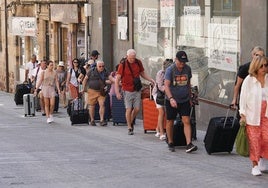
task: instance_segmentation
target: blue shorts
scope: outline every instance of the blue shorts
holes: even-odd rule
[[[191,107],[190,102],[191,101],[189,101],[182,103],[177,103],[177,108],[173,108],[170,104],[170,101],[168,100],[165,101],[166,106],[166,110],[167,120],[175,120],[178,113],[181,115],[179,116],[190,116]]]

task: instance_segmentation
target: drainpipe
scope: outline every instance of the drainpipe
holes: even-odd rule
[[[8,50],[8,24],[7,25],[8,21],[8,15],[7,4],[7,0],[5,0],[4,4],[5,8],[5,39],[6,37],[5,44],[5,55],[6,65],[5,63],[6,69],[6,92],[9,92],[9,65]]]

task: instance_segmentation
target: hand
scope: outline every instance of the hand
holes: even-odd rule
[[[37,96],[37,91],[35,90],[33,94],[35,95],[33,96]]]
[[[117,99],[120,100],[122,99],[122,95],[119,93],[117,94],[116,95]]]
[[[244,115],[241,115],[240,122],[239,121],[240,125],[241,126],[246,126],[246,119]]]
[[[171,98],[170,100],[170,104],[173,108],[177,108],[177,103],[175,99]]]

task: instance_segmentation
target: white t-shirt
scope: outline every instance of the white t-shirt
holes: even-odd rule
[[[33,77],[37,76],[36,79],[36,83],[34,84],[36,84],[40,81],[42,72],[46,71],[45,70],[44,68],[44,70],[40,67],[38,72],[37,74],[38,67],[36,67],[36,68],[32,70],[32,75]],[[41,89],[42,87],[42,83],[39,88],[37,89]]]
[[[33,69],[35,69],[37,66],[37,62],[33,63],[31,61],[27,63],[25,69],[28,70],[29,70],[29,72],[27,76],[30,80],[31,78],[31,77]]]

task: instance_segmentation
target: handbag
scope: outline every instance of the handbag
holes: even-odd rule
[[[246,157],[250,156],[249,155],[249,147],[247,135],[246,131],[246,127],[243,125],[241,125],[239,129],[238,133],[236,137],[236,152],[240,155]]]
[[[134,88],[135,91],[140,91],[142,87],[142,85],[141,81],[139,77],[135,77],[133,80]]]
[[[160,105],[164,105],[165,99],[165,93],[160,90],[159,89],[157,85],[156,84],[157,90],[156,99],[156,103]]]

